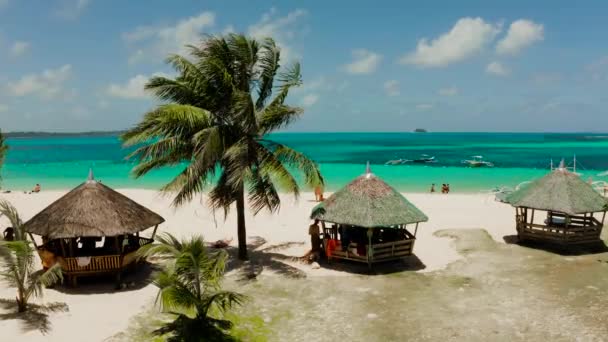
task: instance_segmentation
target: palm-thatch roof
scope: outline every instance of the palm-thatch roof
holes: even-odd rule
[[[313,209],[311,215],[311,219],[318,219],[328,222],[370,228],[394,226],[428,221],[428,217],[411,203],[401,194],[378,177],[370,172],[368,167],[367,173],[359,177],[332,195]]]
[[[551,172],[547,175],[512,193],[505,198],[505,201],[515,207],[523,207],[547,211],[559,212],[572,215],[604,211],[608,209],[608,201],[577,175],[564,168],[560,168]]]
[[[51,239],[64,238],[71,238],[85,236],[93,237],[112,236],[135,233],[164,222],[162,217],[114,190],[94,180],[91,173],[88,180],[51,204],[23,225],[24,230],[29,233],[45,236]]]

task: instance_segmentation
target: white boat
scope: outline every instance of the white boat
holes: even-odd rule
[[[430,156],[426,154],[422,154],[420,157],[420,158],[412,160],[409,162],[416,163],[436,163],[437,161],[434,156]]]
[[[400,165],[404,164],[409,161],[405,159],[397,159],[393,160],[390,160],[385,163],[385,165]]]
[[[478,155],[470,157],[473,159],[471,159],[462,161],[463,164],[467,164],[470,167],[494,167],[494,164],[490,162],[486,161],[483,160],[483,156]]]

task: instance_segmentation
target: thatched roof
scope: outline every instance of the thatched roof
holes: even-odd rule
[[[428,217],[411,203],[401,194],[378,177],[371,173],[368,166],[367,173],[359,177],[332,195],[314,208],[311,214],[311,219],[318,219],[329,222],[369,228],[393,226],[427,221]]]
[[[577,175],[563,168],[559,168],[551,172],[547,175],[512,193],[506,197],[505,201],[515,207],[523,207],[547,211],[559,212],[571,215],[603,211],[608,210],[608,201]]]
[[[135,233],[164,222],[162,217],[112,189],[94,180],[91,173],[88,180],[54,202],[23,225],[26,232],[46,236],[51,239],[87,236],[95,237],[112,236]]]

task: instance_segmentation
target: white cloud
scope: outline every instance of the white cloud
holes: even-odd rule
[[[309,94],[303,97],[301,101],[301,105],[305,107],[310,107],[317,103],[319,99],[319,95],[312,93],[314,94]]]
[[[490,63],[489,63],[486,68],[486,72],[493,75],[500,76],[505,76],[509,75],[510,71],[500,63],[495,61]]]
[[[61,95],[66,91],[63,87],[64,83],[71,77],[72,71],[71,65],[67,64],[55,69],[48,69],[39,74],[31,74],[23,76],[22,78],[15,82],[10,82],[7,84],[8,94],[15,96],[35,95],[43,99],[49,99]]]
[[[140,74],[135,76],[130,79],[124,84],[110,84],[107,89],[107,94],[111,96],[126,99],[140,99],[149,98],[148,94],[146,94],[144,90],[145,84],[150,80],[150,76]],[[159,76],[168,77],[168,75],[161,73],[156,73],[151,76]]]
[[[17,42],[13,43],[10,49],[10,52],[13,57],[18,57],[23,55],[28,51],[30,47],[30,43],[22,41],[15,41]]]
[[[282,17],[277,15],[277,10],[273,7],[266,13],[262,17],[258,22],[248,28],[247,34],[256,39],[261,39],[269,37],[273,38],[280,47],[282,60],[289,61],[299,57],[291,45],[293,41],[302,31],[298,25],[301,18],[305,17],[308,11],[301,9],[297,9]]]
[[[235,27],[232,25],[228,25],[222,30],[222,34],[224,35],[232,33],[235,33],[236,31]]]
[[[458,94],[459,93],[459,89],[455,87],[450,87],[446,88],[443,88],[438,90],[439,95],[444,96],[454,96]]]
[[[89,5],[91,2],[91,0],[63,0],[61,7],[55,11],[55,14],[62,18],[69,19],[75,19],[79,17]]]
[[[400,91],[399,82],[396,80],[389,80],[384,83],[384,87],[385,91],[388,96],[398,96],[400,95]]]
[[[544,40],[544,28],[542,24],[538,24],[528,20],[522,19],[512,22],[506,35],[503,39],[499,41],[496,47],[496,53],[505,55],[507,54],[514,55],[520,52],[520,51],[536,42]]]
[[[423,103],[422,104],[418,104],[416,105],[416,109],[420,111],[426,111],[431,109],[435,107],[434,106],[433,104]]]
[[[135,51],[129,58],[129,62],[134,63],[143,60],[147,55],[156,60],[157,59],[173,53],[184,54],[187,52],[185,45],[198,43],[204,30],[210,28],[215,24],[215,14],[212,12],[203,12],[198,15],[180,20],[175,25],[169,26],[141,26],[130,32],[122,33],[123,40],[135,47]]]
[[[492,41],[501,30],[500,25],[487,23],[481,18],[472,18],[468,17],[459,19],[449,32],[444,33],[434,40],[430,41],[426,38],[422,38],[418,43],[415,51],[404,56],[399,60],[403,64],[411,64],[423,67],[443,67],[453,63],[462,61],[476,54]]]
[[[368,74],[374,72],[377,68],[382,58],[380,54],[364,49],[356,49],[358,50],[353,50],[352,54],[354,59],[351,63],[345,65],[344,68],[346,72],[353,74]]]

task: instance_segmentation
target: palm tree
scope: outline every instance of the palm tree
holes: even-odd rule
[[[299,186],[291,171],[296,170],[303,175],[307,186],[314,187],[324,182],[316,164],[301,153],[268,138],[268,134],[289,124],[302,113],[302,109],[285,104],[289,91],[301,84],[300,67],[298,63],[279,72],[280,50],[271,38],[259,42],[234,33],[223,37],[208,36],[199,47],[189,46],[191,59],[177,55],[170,56],[167,60],[179,74],[174,78],[154,77],[144,87],[166,103],[147,113],[141,122],[122,136],[126,146],[139,146],[128,158],[135,158],[139,163],[133,171],[137,178],[154,169],[187,161],[187,167],[161,190],[176,191],[174,206],[190,200],[209,183],[215,182],[209,194],[212,209],[223,209],[226,217],[231,205],[236,202],[238,233],[239,259],[247,260],[245,213],[245,193],[247,192],[251,209],[256,214],[265,207],[272,213],[280,208],[280,200],[277,188],[299,196]]]
[[[157,275],[154,283],[159,289],[157,300],[162,310],[176,316],[175,320],[166,324],[153,332],[157,335],[171,334],[167,341],[223,341],[230,340],[230,336],[227,331],[232,327],[232,323],[222,318],[226,312],[236,305],[240,305],[246,297],[237,293],[221,290],[221,283],[228,254],[222,250],[209,254],[202,238],[198,236],[193,237],[189,240],[178,241],[172,234],[166,233],[158,237],[156,243],[144,246],[137,252],[140,257],[157,257],[163,261],[163,268]]]
[[[25,312],[28,306],[28,302],[31,297],[41,297],[43,294],[43,287],[52,285],[62,280],[61,270],[58,263],[46,271],[42,270],[35,270],[35,255],[36,251],[31,242],[27,240],[21,226],[22,222],[16,209],[8,202],[4,201],[0,201],[0,216],[4,215],[8,218],[15,232],[15,239],[12,241],[0,241],[0,278],[8,285],[17,289],[17,295],[16,300],[18,312]]]

